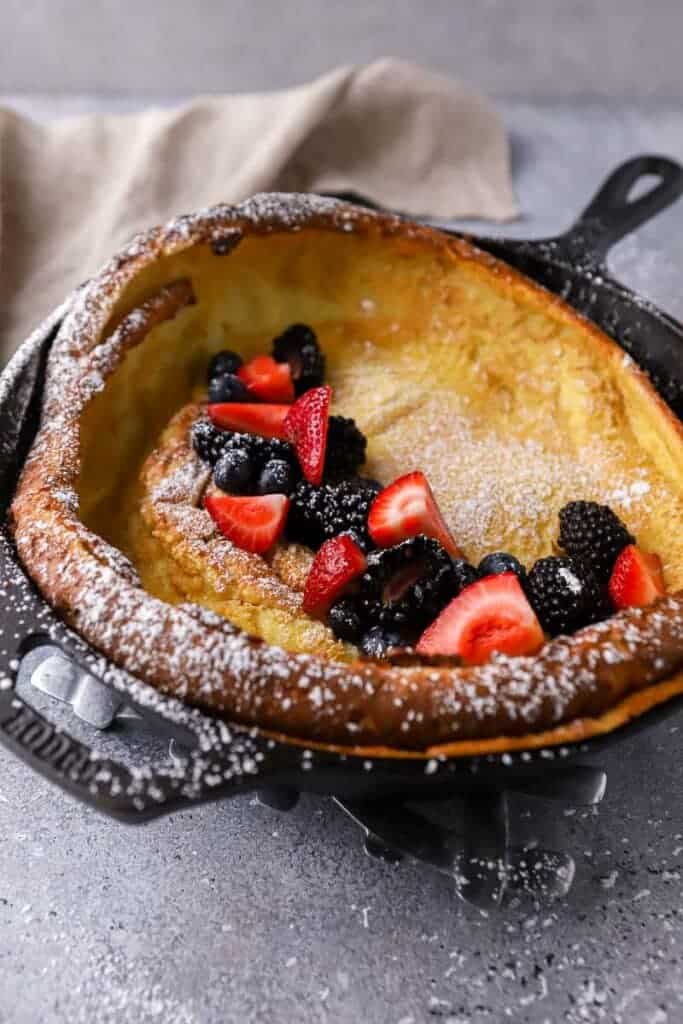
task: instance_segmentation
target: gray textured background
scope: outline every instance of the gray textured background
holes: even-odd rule
[[[363,856],[356,828],[325,800],[306,798],[290,816],[261,807],[250,797],[175,815],[135,830],[103,819],[53,789],[0,749],[0,1024],[292,1024],[430,1024],[599,1024],[679,1024],[683,1017],[683,761],[680,757],[683,711],[605,755],[608,793],[597,813],[530,801],[515,804],[515,838],[535,837],[571,852],[578,866],[570,896],[551,904],[519,899],[487,918],[457,902],[448,880],[408,864],[393,869]],[[680,1],[522,2],[327,3],[113,2],[0,0],[0,99],[38,117],[87,109],[123,109],[200,90],[263,88],[298,82],[341,61],[358,62],[387,53],[422,60],[496,94],[512,138],[513,173],[524,216],[505,232],[532,236],[557,232],[570,221],[608,170],[635,152],[662,151],[683,160],[683,62],[679,57],[683,11]],[[683,318],[683,201],[616,248],[611,261],[616,273]],[[140,739],[138,757],[154,750]]]
[[[464,0],[229,0],[0,0],[0,92],[50,92],[179,93],[270,88],[303,81],[340,63],[360,63],[379,56],[394,55],[419,61],[466,80],[490,93],[519,97],[683,98],[683,62],[680,58],[683,7],[678,0]]]

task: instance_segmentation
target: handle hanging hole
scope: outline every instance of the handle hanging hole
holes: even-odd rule
[[[633,184],[627,193],[625,202],[630,203],[634,202],[653,191],[657,187],[662,184],[663,180],[662,175],[654,172],[641,175]]]

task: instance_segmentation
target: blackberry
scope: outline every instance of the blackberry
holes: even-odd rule
[[[392,650],[398,648],[405,646],[400,635],[393,631],[388,631],[379,626],[373,626],[363,637],[360,644],[361,650],[366,657],[374,659],[382,659],[388,657]]]
[[[226,373],[212,378],[209,383],[208,394],[208,399],[210,403],[222,403],[245,402],[250,401],[250,396],[247,388],[240,378],[234,374]]]
[[[289,514],[286,528],[288,537],[316,549],[326,540],[349,531],[363,550],[368,550],[373,546],[367,531],[367,519],[370,506],[382,488],[378,482],[367,478],[355,477],[335,484],[326,484],[316,487],[303,480],[298,483],[291,496]]]
[[[276,361],[289,363],[296,394],[300,395],[309,389],[323,384],[325,368],[325,358],[319,347],[315,333],[308,325],[297,323],[290,326],[273,341],[272,354]]]
[[[243,448],[227,448],[220,456],[214,467],[214,484],[226,493],[241,494],[248,490],[253,478],[253,465],[248,452]]]
[[[526,571],[523,565],[514,556],[504,552],[495,552],[484,557],[479,564],[478,571],[480,577],[505,573],[512,572],[523,580],[526,576]]]
[[[236,374],[243,363],[242,357],[235,352],[228,350],[224,350],[215,354],[209,362],[207,377],[209,381],[219,376],[226,374]]]
[[[329,418],[325,463],[325,478],[329,480],[336,480],[355,475],[366,459],[367,439],[357,426],[353,419],[341,416],[335,415]]]
[[[347,642],[356,643],[362,635],[363,625],[361,617],[352,599],[342,598],[330,608],[328,619],[329,625],[336,637]]]
[[[367,559],[367,568],[360,581],[359,596],[354,600],[363,620],[400,634],[404,641],[414,641],[428,624],[435,619],[448,602],[462,589],[462,570],[436,540],[419,535],[391,547],[371,552]],[[469,567],[475,579],[476,571]]]
[[[290,463],[282,459],[271,459],[264,464],[256,484],[256,492],[261,495],[275,493],[289,495],[295,486],[296,478],[294,470]]]
[[[207,418],[201,417],[193,423],[190,433],[193,447],[201,459],[213,466],[224,452],[240,449],[246,452],[252,463],[254,474],[260,474],[267,463],[274,460],[286,462],[291,470],[294,482],[300,479],[301,473],[294,448],[290,443],[280,439],[263,437],[253,434],[221,430],[213,425]]]
[[[607,583],[619,553],[628,545],[635,543],[635,539],[619,518],[608,506],[588,501],[575,501],[566,505],[559,513],[560,530],[558,543],[570,557],[581,560],[593,573],[600,583]]]
[[[605,598],[596,577],[582,562],[575,558],[553,557],[541,558],[536,562],[528,575],[525,585],[526,594],[544,630],[552,635],[571,633],[602,618],[607,614]]]
[[[221,455],[225,444],[226,434],[214,426],[209,420],[202,418],[195,421],[190,430],[192,446],[201,459],[213,466]]]

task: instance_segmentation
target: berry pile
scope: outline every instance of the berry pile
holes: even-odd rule
[[[210,361],[208,373],[208,418],[203,417],[193,424],[191,435],[192,444],[199,457],[211,465],[215,485],[227,495],[256,497],[277,494],[291,497],[300,483],[317,488],[354,476],[365,460],[367,441],[352,419],[328,414],[332,389],[323,385],[325,361],[313,330],[302,324],[294,324],[273,341],[273,355],[259,355],[245,363],[238,353],[227,350],[217,353]],[[310,541],[318,546],[331,532],[317,529]],[[357,514],[349,517],[363,534],[365,521]],[[298,505],[295,501],[294,533],[302,530],[296,526]]]
[[[468,664],[484,663],[495,651],[513,656],[534,654],[542,645],[546,636],[570,633],[608,617],[614,610],[651,601],[664,592],[660,559],[637,549],[628,530],[609,508],[588,502],[573,502],[562,510],[560,517],[564,554],[539,559],[528,572],[517,558],[505,552],[495,552],[484,557],[476,568],[459,556],[422,474],[411,474],[382,491],[373,501],[367,515],[369,539],[379,546],[364,557],[359,545],[355,572],[334,590],[325,616],[336,637],[358,645],[366,657],[383,658],[414,643],[418,654],[426,656],[456,656]],[[325,544],[319,554],[324,563]]]
[[[547,636],[572,633],[629,606],[647,604],[665,592],[660,558],[637,547],[633,535],[609,507],[588,501],[572,501],[559,512],[558,554],[539,559],[528,571],[514,555],[500,551],[486,555],[475,568],[463,556],[440,511],[426,477],[420,472],[407,473],[386,487],[358,473],[366,458],[367,440],[351,418],[329,415],[333,389],[324,384],[325,361],[312,328],[295,323],[274,339],[272,353],[244,362],[236,352],[222,351],[210,360],[208,418],[202,417],[192,426],[192,444],[199,457],[212,467],[217,492],[206,496],[205,506],[223,533],[241,548],[263,554],[282,536],[316,550],[301,603],[306,613],[326,621],[338,639],[357,645],[366,658],[386,658],[414,645],[418,656],[454,656],[468,664],[482,664],[496,652],[514,656],[534,654]]]
[[[541,646],[545,634],[552,636],[570,633],[608,617],[615,610],[649,603],[665,591],[659,556],[641,551],[627,528],[609,507],[585,500],[569,503],[561,510],[558,546],[564,554],[539,559],[528,572],[514,556],[501,552],[486,556],[478,566],[479,582],[467,587],[442,613],[420,638],[416,651],[426,655],[458,655],[468,664],[484,662],[495,651],[511,654],[532,654]]]

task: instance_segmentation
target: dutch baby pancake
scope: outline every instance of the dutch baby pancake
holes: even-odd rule
[[[609,731],[683,690],[683,429],[642,372],[617,344],[560,300],[466,242],[408,222],[316,196],[264,195],[234,207],[215,207],[139,236],[80,292],[49,355],[40,430],[22,474],[10,515],[19,556],[45,597],[91,645],[148,684],[227,718],[306,742],[399,753],[459,755],[562,743]]]

